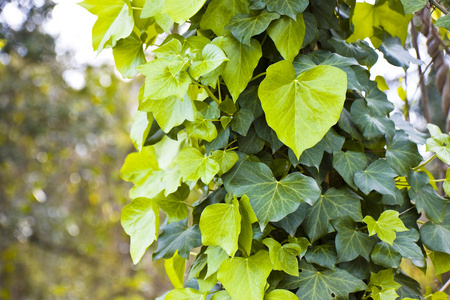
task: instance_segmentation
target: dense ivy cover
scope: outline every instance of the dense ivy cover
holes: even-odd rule
[[[428,176],[417,147],[422,137],[406,122],[388,117],[394,106],[370,77],[370,69],[379,56],[364,39],[368,37],[393,65],[406,67],[411,63],[422,63],[403,49],[411,14],[425,7],[426,1],[378,0],[375,5],[353,1],[303,0],[86,0],[80,4],[98,17],[92,33],[95,51],[112,46],[117,69],[128,79],[139,72],[147,77],[139,95],[139,107],[130,133],[138,152],[128,155],[121,172],[122,179],[135,183],[129,194],[133,200],[122,211],[122,225],[131,238],[131,257],[137,264],[148,247],[157,242],[154,259],[164,259],[167,273],[175,288],[160,299],[309,299],[423,299],[417,282],[403,273],[399,266],[402,259],[408,259],[419,268],[425,271],[427,255],[440,266],[439,273],[450,270],[450,210],[447,199],[437,194],[434,179]],[[429,125],[431,136],[426,142],[427,150],[445,162],[450,163],[450,138],[435,126]],[[154,59],[147,62],[143,50],[152,45]],[[185,282],[186,262],[192,255],[195,259]],[[419,228],[417,222],[422,212],[429,220]],[[449,26],[446,16],[438,20],[437,25]],[[184,22],[188,23],[188,31],[179,30]],[[450,190],[450,179],[443,184],[446,191]],[[158,36],[163,39],[162,45],[155,45]]]

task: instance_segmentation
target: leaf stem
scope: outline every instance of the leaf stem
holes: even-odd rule
[[[447,15],[449,12],[440,4],[434,0],[430,0],[429,2],[440,10],[445,14]]]
[[[428,180],[431,182],[443,182],[447,180],[448,179],[443,178],[445,179],[440,179]]]
[[[409,211],[415,207],[413,206],[409,208],[399,214],[399,216]]]
[[[210,96],[216,103],[220,105],[221,103],[221,102],[211,91],[208,86],[205,86],[195,81],[194,82],[195,84],[202,88],[207,92],[208,96]]]
[[[143,8],[137,7],[132,7],[134,6],[130,7],[134,10],[143,10]]]
[[[262,76],[265,76],[266,74],[266,72],[263,72],[257,75],[252,78],[251,78],[250,82]]]
[[[420,169],[425,166],[437,157],[437,155],[435,154],[426,161],[418,166],[412,169],[414,170],[412,171],[416,171]]]

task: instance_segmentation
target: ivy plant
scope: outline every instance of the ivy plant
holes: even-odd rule
[[[126,79],[142,74],[146,79],[139,93],[139,104],[130,135],[137,151],[127,157],[121,171],[122,178],[135,184],[129,195],[132,200],[121,212],[122,225],[131,238],[130,251],[134,263],[138,263],[150,245],[156,244],[153,260],[164,259],[167,273],[175,288],[159,299],[233,299],[238,300],[279,299],[424,299],[417,282],[402,271],[400,264],[403,258],[424,271],[430,256],[439,274],[450,270],[450,210],[447,199],[438,194],[434,178],[430,177],[417,146],[419,136],[405,120],[389,118],[394,106],[371,77],[371,69],[378,57],[376,46],[393,65],[421,64],[403,48],[412,14],[426,5],[425,1],[377,0],[375,4],[347,1],[303,0],[120,0],[108,1],[86,0],[80,4],[98,17],[93,29],[93,44],[96,51],[112,47],[117,68]],[[426,143],[427,150],[446,163],[450,162],[450,138],[435,126],[429,125],[431,136]],[[444,191],[450,191],[450,179],[444,179]],[[422,215],[427,219],[426,223],[417,220]],[[186,269],[188,259],[194,262]]]

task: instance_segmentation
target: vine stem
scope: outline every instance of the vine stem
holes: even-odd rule
[[[434,0],[429,0],[429,2],[440,10],[445,14],[446,14],[450,13],[440,4]]]
[[[199,83],[195,81],[194,82],[195,84],[202,88],[207,92],[208,96],[210,96],[216,103],[220,105],[221,103],[221,101],[213,94],[209,88],[209,87],[202,85]]]
[[[420,169],[436,158],[438,156],[435,154],[426,161],[418,166],[414,168],[413,167],[413,171],[416,171]]]
[[[444,179],[438,179],[430,180],[430,182],[442,182],[446,181],[445,177]]]
[[[143,10],[143,8],[137,7],[131,7],[132,9],[137,10]]]
[[[263,72],[257,75],[250,79],[252,80],[249,81],[252,81],[262,76],[266,75],[266,72]]]
[[[450,279],[448,279],[446,283],[443,285],[439,291],[442,292],[444,292],[450,285]]]

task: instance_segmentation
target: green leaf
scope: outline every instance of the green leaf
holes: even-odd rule
[[[282,270],[288,274],[294,276],[298,276],[298,262],[296,257],[301,254],[302,250],[298,244],[293,243],[289,243],[282,246],[280,243],[275,240],[270,238],[263,239],[263,244],[267,246],[269,249],[270,260],[273,266],[273,270]]]
[[[391,168],[385,160],[379,159],[369,165],[365,170],[361,170],[357,171],[354,175],[354,182],[364,194],[368,195],[372,190],[374,190],[382,194],[389,194],[395,197],[395,183],[394,179],[397,175],[395,171],[391,169]]]
[[[204,293],[204,294],[199,291],[195,290],[191,288],[184,288],[182,289],[176,289],[172,290],[168,293],[164,299],[165,300],[206,300],[206,293]]]
[[[272,21],[280,18],[280,15],[276,13],[272,13],[266,10],[264,10],[257,14],[238,14],[233,17],[225,28],[230,30],[234,37],[240,42],[244,44],[249,46],[251,45],[250,38],[261,33],[264,32]]]
[[[327,190],[312,207],[307,207],[305,219],[302,226],[310,238],[312,243],[321,237],[334,230],[330,223],[331,220],[339,217],[348,216],[355,221],[361,221],[362,218],[360,197],[346,189],[338,189],[332,188]]]
[[[220,170],[220,164],[210,157],[205,157],[200,151],[195,148],[191,147],[187,147],[182,150],[178,156],[175,161],[179,165],[182,176],[186,180],[196,181],[201,178],[201,179],[205,184],[209,184],[209,183],[213,178]]]
[[[145,0],[144,2],[143,9],[142,9],[140,17],[143,18],[149,18],[154,16],[159,13],[162,13],[164,8],[165,1],[155,0]]]
[[[445,253],[436,251],[433,251],[429,256],[432,262],[435,269],[435,274],[438,275],[445,273],[449,271],[450,271],[450,254]]]
[[[233,257],[238,248],[238,239],[241,228],[241,216],[239,212],[239,204],[237,200],[233,200],[231,204],[226,204],[220,203],[207,206],[201,215],[199,227],[202,234],[202,241],[203,245],[214,245],[219,246],[226,251],[229,256]]]
[[[306,261],[311,264],[313,263],[329,269],[334,269],[337,259],[337,255],[336,250],[334,246],[329,244],[323,244],[325,245],[315,246],[308,250],[305,256]]]
[[[406,176],[409,174],[411,168],[415,167],[422,161],[422,157],[419,153],[417,149],[417,145],[413,142],[410,141],[408,135],[403,131],[397,131],[394,136],[392,142],[387,142],[386,156],[386,160],[391,168],[395,170],[399,175]]]
[[[180,256],[176,253],[175,253],[173,257],[164,261],[164,265],[166,273],[169,279],[172,284],[176,289],[183,288],[183,286],[186,264],[186,259]]]
[[[221,290],[214,294],[213,295],[211,299],[212,300],[233,300],[228,294],[225,290]]]
[[[171,0],[165,0],[164,12],[165,12],[170,16],[173,21],[179,24],[183,23],[197,13],[204,4],[206,0],[189,0],[185,1]]]
[[[309,3],[309,0],[299,0],[301,1],[295,0],[252,0],[252,4],[251,9],[261,9],[265,6],[271,12],[276,12],[282,15],[286,15],[290,17],[295,21],[297,16],[298,18],[298,14],[303,12],[307,7]]]
[[[200,274],[207,264],[207,258],[206,254],[202,253],[198,255],[197,255],[195,260],[191,266],[189,272],[188,280],[190,280],[193,278],[194,278],[200,277]]]
[[[155,155],[155,151],[153,147],[143,147],[140,153],[132,153],[128,155],[120,171],[120,175],[123,180],[133,182],[134,186],[129,193],[130,198],[145,197],[152,198],[161,192],[160,182],[163,171],[160,171]]]
[[[266,285],[266,281],[272,269],[269,254],[267,251],[260,250],[255,254],[246,258],[238,257],[230,258],[223,262],[218,272],[218,279],[223,285],[230,296],[235,299],[258,300],[262,299],[264,294],[264,289]]]
[[[268,222],[273,221],[275,222],[280,220],[297,209],[301,202],[306,202],[311,205],[317,200],[320,194],[320,190],[316,183],[312,178],[305,176],[298,172],[291,173],[286,177],[279,181],[273,178],[272,172],[268,166],[262,163],[243,161],[240,165],[238,170],[231,179],[225,186],[228,191],[239,197],[245,194],[249,197],[249,201],[259,221],[261,228],[264,228]]]
[[[385,269],[387,270],[383,270],[376,273],[371,273],[370,281],[369,286],[376,286],[382,289],[383,290],[388,289],[392,289],[397,290],[402,285],[394,281],[394,277],[393,270],[391,269]]]
[[[129,37],[119,40],[113,49],[113,53],[115,64],[117,68],[124,78],[131,78],[135,76],[139,72],[135,69],[146,62],[146,59],[143,50],[143,46],[142,42],[136,34],[132,33]]]
[[[404,44],[407,32],[407,28],[411,19],[412,15],[405,16],[391,9],[388,2],[385,2],[381,5],[374,5],[367,3],[363,3],[357,2],[355,8],[353,15],[352,22],[355,26],[354,33],[346,40],[349,42],[354,42],[358,40],[363,40],[367,37],[371,38],[371,37],[375,36],[375,27],[387,31],[390,35],[399,37]],[[373,43],[376,48],[381,44],[381,40],[376,43]]]
[[[394,241],[396,237],[396,232],[408,231],[408,229],[404,226],[403,222],[399,218],[399,212],[391,210],[385,210],[378,219],[376,222],[371,216],[367,216],[362,220],[367,224],[369,232],[369,236],[376,234],[381,240],[392,246]]]
[[[417,192],[411,189],[407,192],[412,202],[416,203],[416,208],[419,213],[423,210],[427,218],[437,223],[441,222],[444,220],[446,205],[447,207],[447,200],[442,197],[434,190],[430,184],[428,184],[423,187]]]
[[[235,102],[236,102],[240,94],[246,87],[253,76],[253,72],[257,65],[262,55],[261,46],[257,40],[253,39],[250,40],[250,45],[244,45],[232,37],[219,37],[214,39],[212,43],[220,47],[225,53],[229,60],[226,64],[225,68],[222,74],[223,79]]]
[[[251,249],[252,248],[253,234],[252,224],[258,221],[256,216],[250,204],[247,196],[243,195],[240,200],[239,210],[241,217],[241,231],[239,235],[239,240],[238,240],[241,250],[244,250],[247,255],[250,255]]]
[[[174,75],[170,72],[169,65],[170,61],[162,58],[158,58],[147,63],[137,68],[145,77],[146,75],[144,94],[144,99],[150,98],[153,100],[163,99],[172,96],[182,99],[187,91],[190,83],[191,83],[191,79],[186,71],[182,71]]]
[[[86,0],[78,4],[93,14],[98,16],[98,18],[92,29],[92,41],[94,50],[101,51],[107,46],[115,45],[119,39],[128,37],[132,32],[134,25],[133,13],[130,1],[128,0]]]
[[[392,65],[401,67],[406,69],[410,66],[410,62],[419,65],[423,64],[422,60],[417,59],[410,55],[408,51],[404,49],[400,40],[398,37],[393,37],[387,34],[383,35],[383,42],[379,48],[379,50],[383,53],[386,60]]]
[[[442,252],[450,254],[450,206],[448,205],[446,210],[446,214],[444,220],[441,224],[436,224],[430,221],[425,223],[420,229],[421,240],[426,247],[431,250],[436,251]]]
[[[221,247],[217,246],[210,246],[206,249],[205,253],[207,256],[207,269],[208,267],[207,273],[205,277],[206,278],[217,272],[224,261],[230,257],[228,255]]]
[[[291,289],[299,288],[295,295],[301,300],[309,300],[340,299],[346,299],[350,293],[365,290],[367,286],[363,281],[343,270],[338,268],[331,270],[327,269],[323,271],[317,271],[313,265],[300,261],[300,267],[301,271],[298,277],[292,277],[289,281],[289,285],[282,288]]]
[[[258,86],[254,85],[255,86],[249,86],[239,97],[237,101],[237,102],[242,109],[244,108],[250,110],[254,117],[254,118],[258,118],[263,115],[264,112],[261,106],[261,104],[258,98]]]
[[[223,151],[221,150],[216,150],[212,153],[211,158],[213,159],[217,162],[219,163],[220,169],[220,170],[218,174],[220,176],[230,170],[238,160],[239,158],[236,152],[228,150]]]
[[[261,82],[258,93],[263,109],[266,114],[267,123],[272,127],[277,134],[278,138],[294,151],[298,159],[302,152],[318,143],[339,118],[345,98],[347,82],[345,73],[337,68],[329,66],[318,66],[301,74],[296,79],[293,65],[287,61],[281,61],[270,66],[267,70],[266,78]]]
[[[275,152],[279,150],[284,144],[279,140],[274,130],[268,126],[264,116],[262,116],[255,120],[254,124],[255,130],[258,136],[262,139],[270,143],[273,152]]]
[[[432,124],[428,124],[427,127],[431,134],[431,137],[426,140],[426,150],[429,151],[435,152],[438,158],[439,158],[446,163],[450,165],[450,136],[447,134],[442,134],[438,126]]]
[[[335,239],[337,255],[337,263],[351,261],[359,256],[364,257],[368,262],[370,259],[370,253],[372,249],[376,242],[375,239],[370,237],[366,234],[360,231],[358,231],[353,220],[347,216],[332,221],[333,226],[335,227],[338,232]]]
[[[201,234],[198,225],[194,225],[191,227],[187,227],[187,219],[182,221],[161,226],[162,232],[158,239],[158,245],[157,249],[153,255],[153,259],[156,260],[163,258],[167,259],[173,257],[176,251],[182,257],[189,260],[189,254],[192,249],[201,246]]]
[[[240,134],[242,136],[246,136],[254,119],[254,117],[252,113],[249,109],[243,108],[241,108],[236,114],[235,113],[231,122],[231,129],[236,132]]]
[[[397,299],[399,295],[396,293],[395,289],[390,288],[388,289],[380,290],[380,289],[376,287],[372,287],[371,292],[371,298],[374,300],[393,300]]]
[[[143,111],[152,112],[155,119],[162,130],[167,133],[173,128],[182,124],[186,120],[190,121],[194,121],[197,110],[192,100],[185,94],[184,99],[180,99],[174,96],[163,99],[156,100],[152,99],[144,99],[140,102],[139,109]]]
[[[204,14],[200,22],[200,27],[206,29],[210,29],[218,36],[223,36],[229,31],[224,28],[234,16],[238,14],[245,14],[249,12],[248,5],[249,7],[249,0],[213,0],[210,1]]]
[[[434,25],[437,26],[443,27],[448,30],[450,30],[450,17],[449,15],[445,15],[440,17],[439,18],[435,23]]]
[[[125,231],[130,237],[130,253],[134,264],[138,263],[144,254],[147,248],[157,239],[159,228],[159,209],[155,202],[146,198],[136,198],[129,204],[124,207],[121,213],[121,224]]]
[[[288,300],[298,300],[297,296],[293,293],[287,290],[279,289],[275,289],[268,293],[264,296],[264,300],[281,300],[279,299]]]
[[[285,59],[292,62],[297,55],[302,46],[306,28],[303,18],[303,14],[298,14],[295,19],[285,16],[283,16],[279,19],[271,23],[267,30],[270,37],[274,42],[277,49],[283,57]]]
[[[383,242],[378,242],[374,247],[371,253],[372,262],[378,265],[388,268],[398,268],[401,262],[402,258],[401,254],[397,251],[391,246]]]
[[[153,116],[151,113],[136,111],[136,112],[133,118],[133,123],[130,132],[130,137],[135,147],[139,152],[141,151],[152,125],[153,120]]]
[[[196,115],[196,120],[193,122],[187,121],[185,124],[186,131],[190,137],[199,138],[197,139],[202,139],[209,142],[213,141],[217,136],[217,129],[215,125],[210,121],[206,119],[198,112]]]
[[[419,239],[419,234],[417,230],[413,228],[410,228],[409,231],[398,233],[396,238],[394,241],[393,248],[400,253],[403,258],[406,258],[417,262],[421,262],[421,265],[418,267],[425,267],[425,259],[421,249],[416,243]]]
[[[212,71],[221,65],[224,61],[228,61],[228,59],[223,51],[217,46],[213,44],[208,44],[202,49],[201,57],[193,61],[189,69],[189,73],[196,79],[197,79],[201,76],[206,74]]]
[[[187,218],[189,214],[189,210],[184,201],[189,195],[190,191],[189,187],[185,184],[182,184],[175,193],[172,193],[165,197],[163,191],[153,199],[158,205],[167,215],[167,222],[170,223],[177,222],[183,220]]]
[[[359,63],[367,66],[370,68],[375,64],[378,59],[378,54],[374,50],[366,41],[359,40],[353,43],[347,43],[339,39],[333,37],[328,41],[334,48],[336,53],[343,56],[355,58]]]
[[[395,132],[395,128],[394,124],[391,120],[387,119],[385,115],[380,114],[376,112],[365,104],[363,100],[356,100],[352,105],[350,114],[353,122],[358,125],[362,132],[364,137],[368,140],[374,139],[378,137],[386,135],[388,138],[392,138]]]
[[[354,182],[353,178],[355,173],[359,170],[365,169],[368,165],[368,159],[364,153],[360,152],[347,151],[347,152],[337,151],[333,153],[333,166],[339,174],[340,174],[347,184],[356,189],[357,187]]]
[[[290,214],[289,214],[278,222],[274,224],[274,225],[282,228],[288,233],[292,236],[294,236],[297,230],[297,229],[303,221],[306,215],[306,204],[301,203],[297,210]]]

